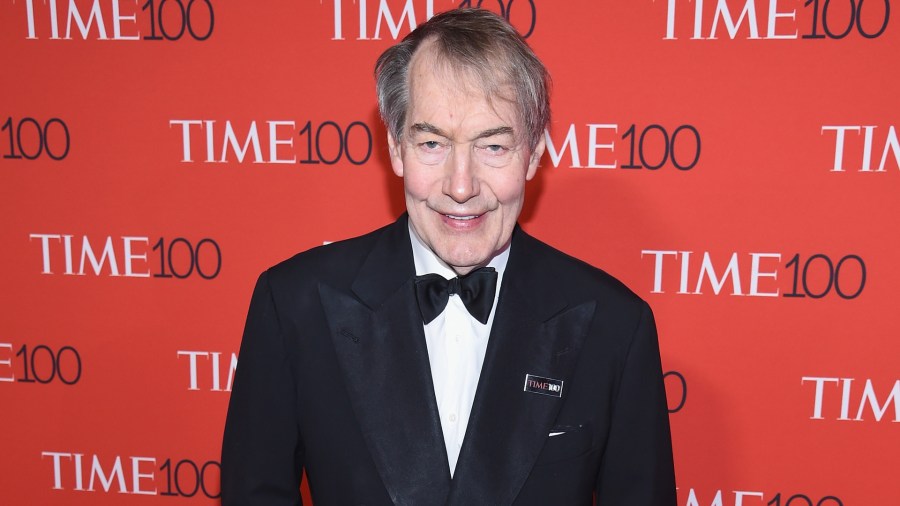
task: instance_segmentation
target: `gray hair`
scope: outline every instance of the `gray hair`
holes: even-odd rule
[[[409,103],[409,66],[415,52],[425,40],[433,40],[439,56],[454,70],[469,72],[477,79],[484,94],[490,99],[498,95],[500,88],[511,87],[516,95],[511,100],[515,103],[531,151],[537,145],[550,119],[549,92],[550,78],[546,69],[525,41],[507,21],[492,12],[481,9],[455,9],[437,15],[418,27],[397,44],[386,50],[378,59],[375,67],[376,87],[380,114],[387,128],[398,142],[402,135]]]

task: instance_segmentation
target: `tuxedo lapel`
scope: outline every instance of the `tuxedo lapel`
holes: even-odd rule
[[[320,295],[352,405],[367,445],[390,497],[398,505],[443,505],[448,492],[450,481],[447,459],[433,387],[421,318],[418,313],[412,282],[414,267],[406,220],[400,219],[385,231],[362,266],[352,286],[355,296],[325,285],[319,287]]]
[[[466,434],[451,487],[447,506],[458,506],[478,504],[507,505],[512,503],[525,481],[566,398],[565,382],[570,376],[595,309],[594,301],[572,306],[554,287],[560,283],[540,260],[537,242],[517,229],[502,285],[498,306]],[[561,398],[524,391],[526,373],[564,381]]]

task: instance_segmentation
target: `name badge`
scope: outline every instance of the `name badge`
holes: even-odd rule
[[[539,394],[562,398],[563,381],[555,379],[526,374],[525,378],[524,391]]]

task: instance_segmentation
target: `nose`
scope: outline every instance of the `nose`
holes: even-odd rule
[[[463,203],[469,200],[478,194],[480,187],[476,172],[476,165],[469,150],[465,149],[461,146],[454,146],[447,161],[447,173],[444,182],[442,191],[458,203]]]

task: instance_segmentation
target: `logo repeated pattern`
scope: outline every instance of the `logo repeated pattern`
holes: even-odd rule
[[[4,279],[0,300],[0,397],[8,409],[0,424],[7,438],[0,461],[4,504],[113,505],[140,494],[147,503],[177,497],[195,504],[218,504],[220,439],[250,294],[259,271],[299,251],[366,232],[391,221],[405,209],[401,183],[390,171],[384,128],[376,113],[372,69],[376,55],[438,12],[461,7],[483,7],[504,16],[525,36],[552,72],[554,119],[544,135],[546,151],[520,221],[529,232],[618,276],[652,306],[658,325],[682,506],[849,506],[900,503],[891,456],[900,452],[900,381],[897,368],[900,328],[893,295],[900,279],[894,253],[900,246],[900,179],[896,50],[900,40],[890,0],[643,0],[632,2],[520,0],[347,0],[248,2],[208,0],[10,0],[0,3],[5,68],[0,83],[0,174]],[[524,394],[537,402],[564,402],[570,383],[525,372]]]

